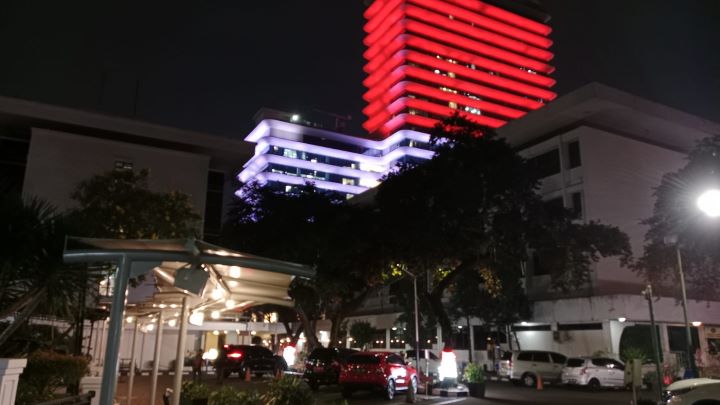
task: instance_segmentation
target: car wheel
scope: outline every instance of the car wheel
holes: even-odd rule
[[[353,392],[350,388],[346,387],[343,387],[342,390],[342,397],[346,399],[348,399],[352,396],[352,392]]]
[[[536,387],[536,378],[533,374],[527,373],[522,377],[522,384],[526,387],[532,388]]]
[[[601,386],[599,380],[595,378],[592,378],[588,383],[588,388],[593,391],[598,390],[600,387]]]
[[[385,395],[385,399],[389,400],[393,400],[393,399],[395,395],[395,385],[394,380],[390,379],[387,384]]]

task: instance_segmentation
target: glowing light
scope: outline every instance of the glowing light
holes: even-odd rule
[[[241,268],[237,266],[230,266],[229,271],[229,276],[233,278],[240,278],[241,276]]]
[[[168,326],[171,327],[175,327],[177,324],[177,320],[175,319],[170,319],[168,322]]]
[[[693,321],[691,326],[698,327],[702,325],[702,322],[698,321]]]
[[[236,302],[234,300],[230,299],[228,299],[225,303],[226,308],[231,309],[235,307],[236,306]]]
[[[287,345],[283,350],[283,355],[282,353],[283,358],[288,366],[290,367],[295,364],[296,358],[296,348],[291,345]]]
[[[174,309],[177,308],[177,304],[172,304],[171,303],[170,308]]]
[[[711,189],[706,191],[699,196],[697,200],[697,205],[700,210],[708,216],[712,218],[720,217],[720,190],[716,189]]]
[[[153,323],[151,323],[147,325],[146,328],[147,331],[153,331],[155,327]]]
[[[223,290],[219,288],[215,288],[212,292],[211,294],[211,298],[215,300],[219,300],[223,298],[224,294]]]
[[[249,333],[253,336],[255,336],[257,332],[253,330],[254,331],[252,331]]]
[[[618,321],[622,323],[626,322],[627,319],[625,317],[621,317],[617,319],[619,320]]]
[[[441,363],[438,369],[439,376],[441,381],[448,379],[457,379],[457,364],[456,357],[455,353],[450,350],[445,349],[441,353]]]
[[[159,308],[163,309],[167,307],[167,305],[165,304],[159,304]]]
[[[298,122],[300,119],[300,115],[298,114],[292,114],[291,119],[290,117],[291,122]]]
[[[206,360],[212,360],[210,361],[216,360],[219,354],[218,350],[214,348],[212,348],[210,349],[202,355],[202,358]]]
[[[229,281],[228,282],[228,286],[232,288],[234,288],[238,286],[240,284],[237,281],[231,280]]]
[[[219,311],[216,310],[211,312],[211,318],[214,319],[219,319],[221,315],[220,311]]]
[[[212,333],[213,335],[218,336],[220,334],[218,330],[214,330]]]
[[[204,322],[204,313],[199,311],[191,314],[188,321],[191,324],[197,326],[202,326]]]
[[[128,323],[132,323],[133,322],[135,318],[133,316],[129,316],[126,318],[126,322]]]

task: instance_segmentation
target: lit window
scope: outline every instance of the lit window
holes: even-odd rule
[[[283,154],[284,157],[292,158],[296,159],[297,157],[297,151],[290,149],[284,149]]]
[[[342,184],[345,185],[355,185],[355,179],[347,178],[342,178]]]
[[[128,170],[133,170],[133,163],[128,161],[120,160],[116,160],[114,166],[115,170],[121,171]]]

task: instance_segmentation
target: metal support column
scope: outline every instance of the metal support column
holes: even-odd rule
[[[188,308],[187,297],[183,297],[182,304],[181,315],[179,321],[178,319],[179,325],[178,339],[175,362],[175,373],[173,385],[173,393],[171,405],[179,405],[181,392],[182,376],[184,365],[184,360],[186,340],[188,316]]]
[[[155,405],[156,403],[157,380],[159,371],[160,355],[161,352],[160,347],[162,340],[163,329],[164,323],[164,313],[161,309],[158,316],[158,322],[156,331],[154,352],[153,359],[153,366],[151,380],[150,405]]]
[[[675,247],[682,294],[682,304],[683,314],[686,332],[686,372],[684,378],[693,378],[697,376],[695,364],[694,352],[692,350],[692,338],[690,326],[687,313],[687,296],[681,254],[679,246],[676,243]]]
[[[130,262],[124,254],[119,261],[118,270],[116,274],[115,288],[112,302],[103,369],[101,394],[99,405],[113,405],[118,367],[118,359],[120,343],[122,331],[124,307],[130,270]]]
[[[654,315],[653,302],[652,287],[649,283],[646,288],[642,293],[648,301],[651,325],[651,338],[656,366],[656,374],[657,380],[652,384],[657,384],[656,391],[657,391],[658,399],[661,398],[663,389],[663,383],[660,360],[659,345]]]
[[[137,336],[139,328],[139,321],[136,316],[134,323],[133,334],[131,344],[131,354],[130,358],[128,386],[127,391],[127,405],[130,405],[132,402],[132,395],[134,384],[136,355],[135,354],[136,348],[136,344]]]

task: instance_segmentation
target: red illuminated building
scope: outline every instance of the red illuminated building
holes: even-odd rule
[[[363,83],[368,89],[363,97],[369,103],[363,111],[368,118],[362,126],[374,136],[385,138],[400,129],[412,128],[424,131],[432,127],[441,119],[457,112],[480,124],[494,128],[504,125],[507,121],[521,117],[528,111],[538,109],[557,96],[550,89],[556,81],[548,76],[553,72],[550,34],[551,28],[545,23],[547,15],[533,8],[532,13],[523,13],[519,1],[439,0],[375,0],[365,12],[366,50],[364,56],[367,62],[364,69],[368,76]]]

